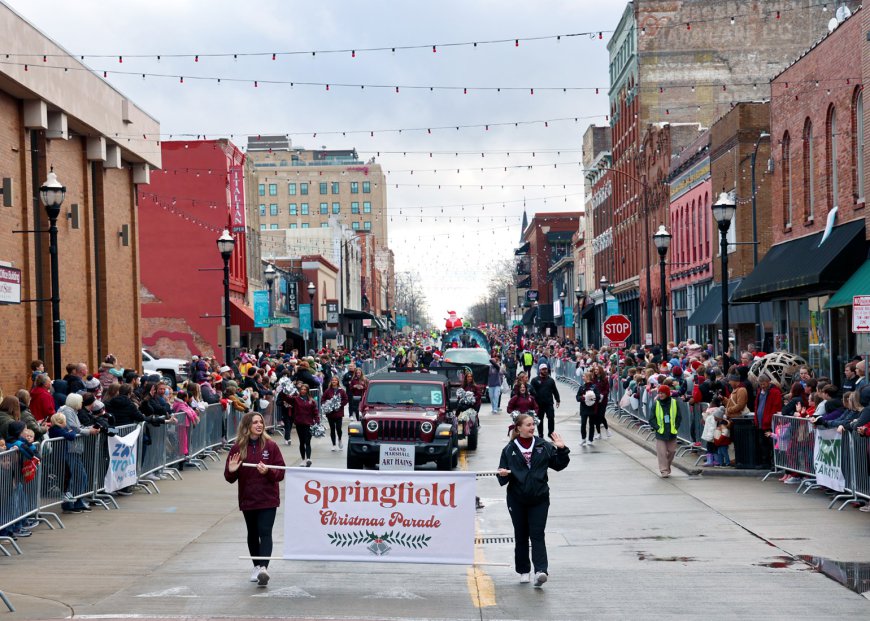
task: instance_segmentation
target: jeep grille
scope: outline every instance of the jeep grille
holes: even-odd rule
[[[400,420],[379,420],[378,440],[395,441],[415,441],[419,436],[419,427],[420,423],[418,421]]]

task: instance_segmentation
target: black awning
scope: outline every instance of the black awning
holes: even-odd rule
[[[532,325],[535,315],[536,309],[533,307],[526,310],[523,315],[522,320],[523,325]]]
[[[531,287],[531,280],[530,275],[526,275],[519,280],[515,286],[519,289],[523,289]]]
[[[866,259],[867,251],[864,218],[833,227],[828,238],[820,245],[824,232],[818,233],[772,246],[750,275],[744,279],[732,298],[736,301],[757,301],[788,297],[802,297],[808,294],[818,294],[835,291],[843,285],[856,267]]]
[[[705,325],[721,325],[721,284],[713,284],[709,290],[706,296],[688,319],[688,325],[700,326]],[[733,303],[735,293],[742,280],[729,281],[729,324],[733,325],[756,322],[756,303]],[[760,317],[762,321],[772,321],[772,308],[770,303],[760,303]]]
[[[592,301],[587,301],[587,303],[583,309],[581,313],[581,318],[588,318],[593,315],[594,315],[595,311],[595,305]]]
[[[349,309],[346,308],[340,315],[346,318],[352,320],[367,319],[374,319],[374,315],[369,312]]]
[[[525,242],[519,247],[515,249],[515,256],[523,255],[528,254],[530,248],[530,244],[529,242]]]
[[[574,233],[573,231],[553,231],[546,233],[547,242],[569,242],[572,240]]]
[[[555,318],[554,317],[554,313],[553,304],[538,304],[538,324],[549,323],[553,323]]]

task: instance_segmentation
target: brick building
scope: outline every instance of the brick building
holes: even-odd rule
[[[754,0],[727,0],[720,2],[700,2],[692,0],[636,0],[628,3],[609,43],[610,61],[609,111],[612,134],[613,169],[613,209],[614,243],[618,256],[626,258],[617,264],[611,278],[614,292],[620,300],[620,311],[629,315],[638,313],[644,253],[620,254],[620,249],[632,247],[646,234],[646,224],[639,213],[644,176],[640,151],[647,126],[656,123],[698,123],[707,128],[739,101],[766,99],[770,95],[769,80],[815,41],[824,30],[833,11],[821,11],[817,4],[799,0],[783,0],[774,6]],[[853,1],[846,4],[854,9],[861,3]],[[654,192],[666,194],[666,190],[653,188]]]
[[[691,321],[691,317],[710,289],[713,275],[711,261],[714,244],[712,220],[712,192],[710,166],[710,131],[705,131],[691,144],[673,159],[667,181],[670,192],[670,223],[667,228],[673,237],[667,256],[669,285],[671,289],[669,312],[669,325],[671,340],[678,342],[691,338],[697,342],[706,343],[710,337],[708,325],[699,325]]]
[[[573,238],[580,225],[581,212],[545,212],[536,214],[524,229],[520,247],[516,249],[518,268],[517,290],[527,290],[524,302],[526,306],[521,320],[527,331],[544,332],[549,329],[551,334],[556,334],[556,325],[553,304],[564,287],[567,296],[576,286],[573,277],[573,269],[565,273],[564,277],[555,287],[549,270],[568,257],[573,257]]]
[[[843,365],[856,350],[850,323],[851,293],[865,293],[866,282],[861,282],[867,251],[867,212],[864,198],[865,174],[863,83],[857,64],[843,61],[866,47],[864,11],[860,11],[817,42],[771,82],[772,96],[770,110],[774,163],[771,223],[772,245],[757,267],[745,278],[732,299],[742,302],[772,302],[772,347],[801,354],[822,374],[839,377]],[[853,286],[843,287],[858,267],[861,273]]]
[[[230,263],[230,324],[239,328],[239,347],[253,347],[263,343],[263,330],[254,326],[251,296],[254,290],[264,288],[260,255],[259,226],[253,172],[243,152],[229,140],[162,141],[163,170],[152,174],[150,183],[139,188],[139,205],[142,216],[140,256],[143,266],[140,283],[142,302],[142,342],[160,356],[187,358],[193,354],[223,357],[223,278],[219,271],[201,271],[222,269],[223,263],[216,245],[217,238],[233,219],[231,231],[236,243]]]
[[[139,220],[136,205],[136,184],[146,182],[151,167],[160,166],[160,154],[151,137],[159,135],[160,126],[154,119],[7,6],[0,3],[0,29],[4,34],[5,50],[14,60],[38,51],[52,56],[52,65],[70,68],[68,72],[47,68],[31,69],[12,60],[0,67],[0,183],[0,278],[4,281],[0,298],[0,340],[4,349],[0,361],[0,384],[8,395],[18,388],[30,386],[30,360],[44,359],[46,371],[54,378],[62,376],[67,362],[86,362],[91,370],[110,352],[126,367],[139,367],[140,346],[138,230]],[[49,242],[48,228],[47,214],[37,195],[51,168],[67,190],[57,223],[58,233],[59,284],[61,352],[59,361],[54,359]]]

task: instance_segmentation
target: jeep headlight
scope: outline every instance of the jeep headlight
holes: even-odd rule
[[[426,421],[422,423],[420,428],[422,433],[427,434],[432,432],[433,428],[432,422]]]
[[[378,429],[378,422],[375,420],[371,420],[366,423],[366,429],[370,432],[375,433]]]

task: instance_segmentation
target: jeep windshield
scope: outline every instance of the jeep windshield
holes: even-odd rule
[[[394,382],[376,382],[369,385],[365,402],[369,405],[377,404],[392,405],[408,405],[438,407],[443,406],[443,387],[438,384],[425,384]]]

